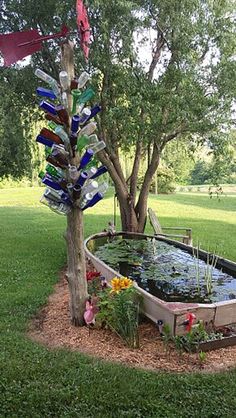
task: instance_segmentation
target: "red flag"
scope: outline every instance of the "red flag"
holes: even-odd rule
[[[77,0],[76,4],[77,18],[77,22],[80,38],[81,45],[85,58],[88,59],[89,53],[90,30],[90,26],[88,18],[87,11],[84,5],[82,0]]]
[[[66,36],[70,30],[65,26],[63,26],[61,32],[51,35],[43,36],[39,34],[38,30],[34,29],[33,30],[23,31],[0,35],[0,50],[3,55],[4,59],[4,66],[9,66],[14,63],[20,60],[29,55],[31,55],[35,52],[41,50],[42,46],[42,41]]]

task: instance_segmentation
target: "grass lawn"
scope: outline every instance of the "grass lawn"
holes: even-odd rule
[[[204,374],[180,375],[147,372],[125,368],[119,365],[107,364],[87,356],[65,350],[51,350],[30,341],[24,336],[29,319],[46,300],[57,279],[57,272],[65,263],[66,255],[64,239],[61,237],[65,227],[65,218],[52,213],[37,202],[43,189],[34,188],[1,190],[0,205],[1,240],[0,257],[0,417],[22,418],[53,417],[79,417],[83,418],[96,417],[106,418],[115,417],[174,417],[194,417],[198,418],[217,417],[235,417],[236,399],[236,371],[218,374]],[[236,236],[235,196],[224,197],[220,200],[210,200],[207,195],[186,193],[169,196],[150,197],[150,205],[158,214],[162,225],[171,226],[192,226],[195,243],[198,239],[204,248],[214,249],[217,243],[219,253],[230,259],[236,260],[235,236]],[[94,208],[88,211],[85,218],[85,227],[86,235],[102,230],[113,217],[112,195]],[[149,224],[146,231],[152,232]]]

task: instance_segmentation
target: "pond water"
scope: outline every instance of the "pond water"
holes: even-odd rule
[[[236,298],[236,278],[214,267],[218,258],[214,257],[212,261],[206,262],[198,258],[197,251],[192,255],[187,252],[167,243],[153,239],[142,240],[128,239],[122,239],[116,236],[111,242],[96,242],[96,249],[93,251],[96,256],[124,276],[127,276],[136,281],[139,286],[147,291],[151,294],[165,301],[172,302],[188,302],[211,303],[226,300],[231,300]]]

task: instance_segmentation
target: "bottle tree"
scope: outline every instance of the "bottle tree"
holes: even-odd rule
[[[75,77],[74,64],[73,43],[67,39],[61,46],[61,71],[59,75],[60,84],[48,74],[39,69],[35,71],[36,76],[48,84],[50,88],[38,87],[37,92],[43,99],[40,103],[40,108],[45,111],[45,116],[48,124],[47,128],[42,129],[36,140],[46,147],[46,157],[47,163],[45,173],[40,173],[43,182],[47,187],[41,201],[54,211],[67,216],[67,228],[65,236],[67,245],[67,258],[68,266],[66,275],[70,293],[70,303],[71,321],[76,327],[84,324],[83,317],[86,299],[88,297],[87,288],[84,243],[83,212],[89,207],[93,206],[102,199],[107,187],[106,183],[100,181],[101,177],[107,170],[104,166],[99,165],[97,157],[105,145],[103,141],[99,141],[95,134],[96,124],[92,119],[101,109],[99,105],[88,107],[85,102],[91,101],[96,93],[86,85],[89,80],[89,73],[83,72],[78,79]]]

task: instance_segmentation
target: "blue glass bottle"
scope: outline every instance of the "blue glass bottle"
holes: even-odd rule
[[[62,190],[61,186],[49,176],[47,174],[42,180],[43,183],[49,187],[55,190]]]
[[[46,146],[51,148],[53,145],[55,143],[41,135],[38,135],[36,138],[36,142],[38,142]]]
[[[99,201],[103,199],[104,195],[98,192],[99,193],[96,193],[93,197],[88,203],[82,210],[86,210],[88,208],[92,207],[98,203]]]
[[[98,105],[96,105],[91,109],[91,113],[88,119],[86,120],[88,121],[97,115],[101,110],[101,106],[97,104]]]
[[[76,133],[77,132],[79,127],[80,117],[78,115],[74,115],[72,118],[71,128],[71,132],[74,133]]]
[[[79,177],[76,183],[76,185],[81,187],[82,188],[84,184],[88,177],[88,175],[84,172],[82,172]]]
[[[78,169],[79,170],[83,169],[90,161],[92,158],[94,154],[93,150],[89,149],[87,149],[85,153],[82,157],[80,163],[80,165]]]
[[[97,172],[90,178],[93,179],[94,179],[101,175],[106,173],[108,171],[106,167],[104,166],[100,166],[97,170]]]
[[[43,101],[40,102],[39,107],[45,111],[51,113],[53,115],[57,115],[57,113],[56,109],[54,105],[48,102],[43,100]]]
[[[40,87],[38,87],[36,91],[39,96],[47,97],[53,100],[55,100],[57,98],[53,91],[51,90]]]

